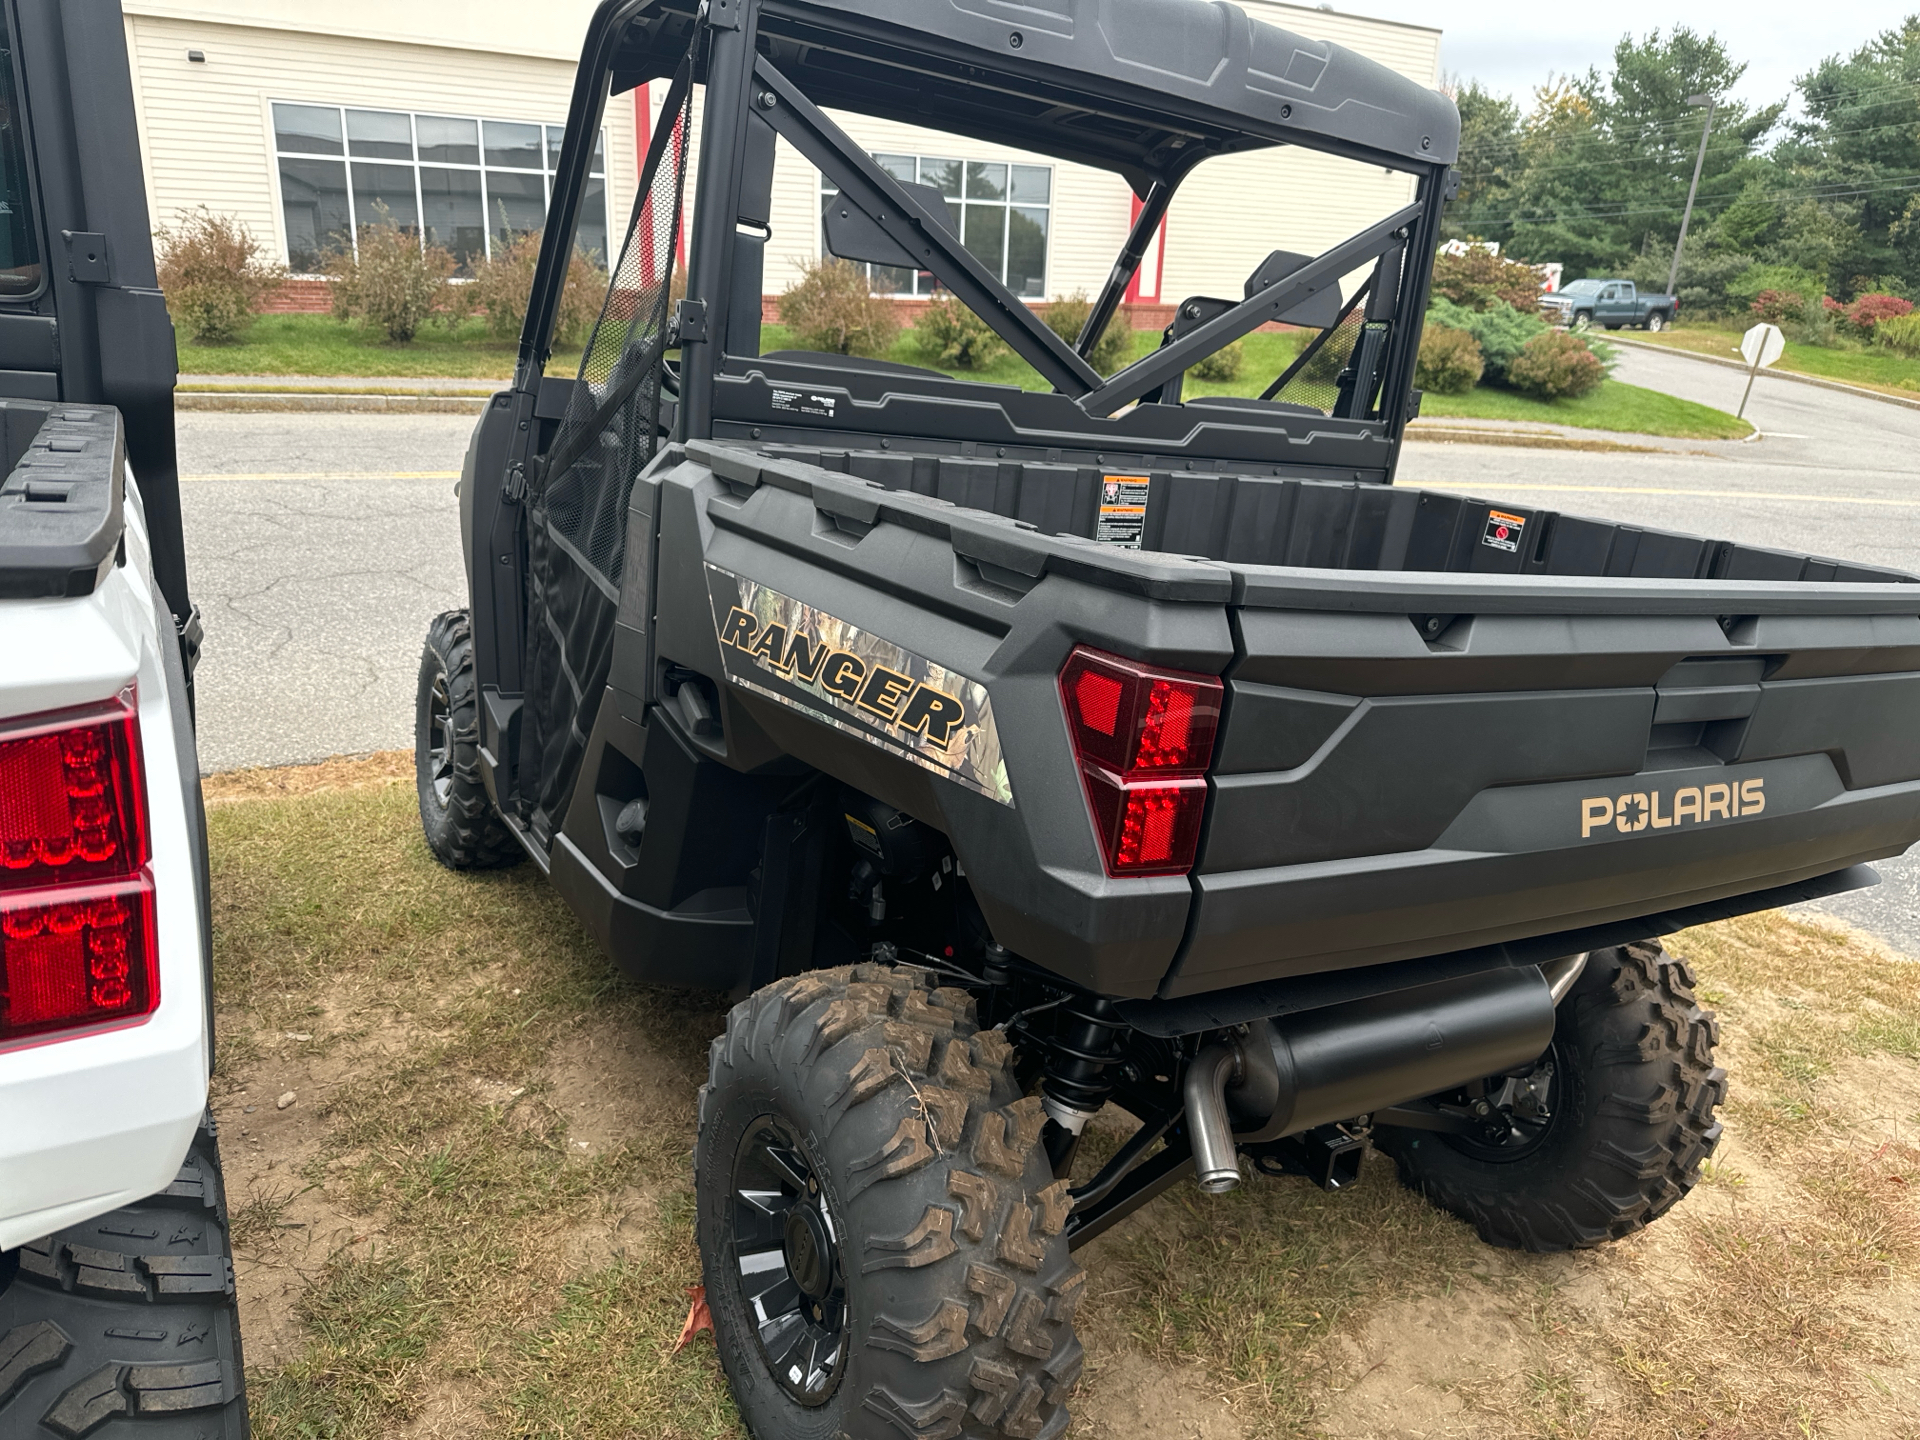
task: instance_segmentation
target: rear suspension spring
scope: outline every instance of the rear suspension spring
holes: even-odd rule
[[[1056,1174],[1065,1174],[1087,1121],[1102,1108],[1114,1087],[1107,1072],[1122,1058],[1129,1026],[1119,1018],[1112,1002],[1104,997],[1084,996],[1071,1001],[1062,1011],[1054,1036],[1044,1041],[1048,1056],[1041,1084],[1042,1103],[1049,1120],[1044,1137]]]

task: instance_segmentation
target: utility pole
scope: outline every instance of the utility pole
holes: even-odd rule
[[[1714,111],[1717,101],[1715,97],[1703,94],[1686,97],[1688,106],[1705,107],[1706,113],[1701,139],[1675,250],[1666,291],[1668,298],[1674,297],[1682,253],[1700,179]]]

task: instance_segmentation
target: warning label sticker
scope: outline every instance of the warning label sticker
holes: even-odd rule
[[[1482,541],[1484,545],[1509,552],[1517,552],[1527,522],[1525,517],[1495,510],[1490,510]]]
[[[1141,548],[1149,486],[1148,476],[1107,475],[1103,477],[1101,499],[1095,537],[1097,541],[1133,549]]]
[[[832,418],[835,414],[836,400],[834,396],[789,389],[774,388],[771,393],[771,406],[776,410]]]

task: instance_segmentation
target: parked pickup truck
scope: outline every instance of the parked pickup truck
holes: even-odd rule
[[[417,688],[418,795],[427,845],[449,867],[534,862],[631,977],[736,997],[698,1099],[695,1221],[719,1355],[755,1436],[1058,1437],[1083,1359],[1073,1320],[1086,1281],[1069,1252],[1176,1182],[1223,1192],[1252,1170],[1345,1187],[1372,1147],[1493,1243],[1546,1250],[1592,1245],[1635,1231],[1685,1195],[1720,1136],[1715,1024],[1658,938],[1688,925],[1872,883],[1866,863],[1920,840],[1920,583],[1894,571],[1393,484],[1459,123],[1449,99],[1346,50],[1202,0],[1061,0],[1021,7],[924,0],[607,0],[589,24],[514,381],[478,421],[459,492],[470,604],[430,626]],[[843,110],[948,132],[953,154],[1032,152],[1105,168],[1134,189],[1139,213],[1076,344],[1060,340],[957,235],[939,193],[896,177],[839,128]],[[1108,376],[1087,361],[1185,176],[1222,158],[1284,144],[1330,153],[1375,197],[1381,166],[1406,177],[1367,225],[1317,256],[1274,246],[1233,295],[1183,298],[1157,349]],[[764,261],[815,241],[773,231],[775,152],[788,146],[824,177],[823,242],[846,261],[929,273],[1029,363],[1039,388],[973,382],[897,362],[760,346]],[[662,84],[630,233],[578,373],[545,374],[575,228],[609,94]],[[1186,372],[1271,320],[1311,332],[1258,398],[1183,396]],[[1111,1104],[1139,1125],[1101,1164],[1073,1165],[1088,1120]],[[692,185],[685,298],[674,266]],[[1314,210],[1310,194],[1260,214]]]
[[[1541,314],[1555,323],[1581,330],[1597,324],[1609,330],[1632,327],[1658,332],[1671,324],[1677,312],[1677,299],[1669,295],[1641,295],[1631,280],[1586,278],[1573,281],[1556,292],[1543,295],[1539,301]]]
[[[156,282],[121,12],[117,0],[4,0],[0,5],[0,382],[0,1436],[242,1440],[248,1431],[234,1283],[217,1146],[205,1103],[212,1060],[208,867],[190,685],[199,624],[188,595],[174,452],[172,329]]]

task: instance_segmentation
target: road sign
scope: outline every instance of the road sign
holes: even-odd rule
[[[1784,335],[1778,327],[1768,322],[1751,327],[1744,335],[1740,347],[1740,352],[1751,368],[1763,368],[1773,366],[1784,353]]]
[[[1783,334],[1777,326],[1763,322],[1751,328],[1744,334],[1739,351],[1750,367],[1748,382],[1735,418],[1742,418],[1758,369],[1771,366],[1783,356],[1785,342]]]

